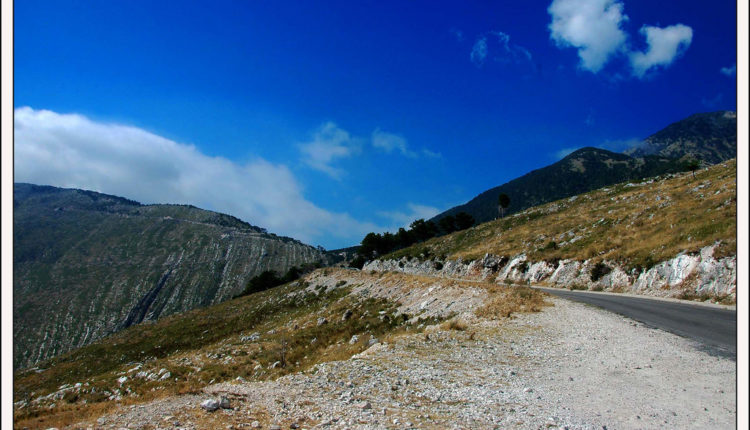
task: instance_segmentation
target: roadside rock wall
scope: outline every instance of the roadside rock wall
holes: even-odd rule
[[[376,260],[367,263],[362,270],[382,272],[391,271],[410,274],[511,284],[533,284],[564,288],[573,288],[603,291],[625,292],[666,297],[708,296],[717,299],[736,300],[736,256],[717,259],[712,257],[716,244],[702,248],[698,254],[680,254],[669,260],[659,263],[645,271],[629,270],[614,262],[604,261],[605,269],[594,282],[592,273],[597,265],[590,260],[561,260],[557,262],[540,261],[534,262],[528,260],[525,254],[508,257],[486,254],[481,260],[465,261],[460,259],[443,261],[410,259],[390,260]]]

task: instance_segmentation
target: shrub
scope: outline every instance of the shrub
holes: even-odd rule
[[[437,261],[435,262],[434,263],[434,268],[437,270],[442,270],[444,266],[442,262]]]
[[[603,262],[598,262],[594,267],[591,272],[591,281],[595,282],[612,271],[612,269]]]

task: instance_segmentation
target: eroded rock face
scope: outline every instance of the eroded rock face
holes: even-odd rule
[[[442,269],[438,270],[433,261],[402,260],[373,261],[366,264],[362,270],[387,271],[397,271],[411,274],[481,280],[500,283],[535,284],[567,288],[575,286],[595,290],[626,292],[665,297],[674,296],[687,292],[694,294],[736,299],[736,256],[714,259],[713,254],[716,244],[703,248],[697,255],[681,254],[669,260],[664,261],[641,273],[630,272],[613,262],[604,262],[611,271],[592,282],[592,271],[595,265],[591,261],[561,260],[555,265],[546,261],[530,262],[525,254],[516,255],[509,259],[490,255],[467,264],[459,259],[442,262]]]
[[[228,300],[242,291],[250,278],[266,270],[284,274],[290,267],[323,260],[320,250],[291,239],[275,236],[233,217],[188,206],[170,205],[144,205],[117,197],[86,191],[16,184],[14,223],[14,321],[14,368],[23,367],[85,345],[128,326]]]

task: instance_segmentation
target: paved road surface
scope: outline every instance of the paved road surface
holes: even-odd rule
[[[708,352],[736,359],[736,344],[737,334],[736,311],[687,303],[683,303],[645,298],[558,289],[552,288],[539,288],[550,293],[564,298],[594,305],[638,321],[650,326],[674,333],[700,342]]]

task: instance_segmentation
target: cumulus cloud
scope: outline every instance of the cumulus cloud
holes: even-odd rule
[[[692,28],[683,24],[672,25],[663,28],[645,25],[639,31],[646,38],[647,49],[643,52],[632,50],[628,44],[628,35],[621,26],[629,20],[624,13],[624,3],[617,0],[554,0],[547,9],[553,21],[549,24],[550,36],[560,48],[572,47],[577,49],[581,68],[598,74],[612,58],[624,56],[629,60],[632,76],[642,78],[650,71],[659,67],[666,68],[690,46],[693,33]]]
[[[396,134],[385,132],[377,128],[372,134],[371,139],[373,147],[388,153],[395,151],[399,151],[402,155],[413,158],[417,157],[417,154],[409,149],[407,141],[403,136]]]
[[[434,207],[412,203],[408,203],[406,211],[388,211],[380,212],[377,214],[390,221],[394,226],[389,230],[394,231],[401,227],[408,228],[412,222],[418,219],[429,219],[442,212],[440,209]]]
[[[352,137],[347,131],[340,128],[333,122],[327,122],[320,126],[314,133],[311,141],[298,145],[303,156],[303,162],[313,169],[323,172],[336,179],[340,179],[345,172],[341,169],[337,168],[332,165],[335,160],[350,157],[361,150],[361,146],[358,140]]]
[[[470,55],[470,59],[477,67],[481,67],[484,63],[486,59],[488,51],[487,42],[487,38],[488,37],[484,36],[477,39],[474,44],[471,51]]]
[[[135,127],[97,122],[77,114],[63,114],[25,107],[15,109],[14,127],[15,137],[14,147],[15,181],[88,189],[126,197],[146,203],[171,203],[188,204],[233,215],[273,232],[294,237],[309,243],[335,239],[357,242],[368,232],[380,229],[376,225],[356,220],[346,213],[335,213],[323,209],[306,199],[296,178],[286,166],[258,159],[242,164],[220,157],[206,156],[194,146],[176,142]],[[342,145],[348,137],[332,124],[326,124],[319,133]],[[330,155],[320,156],[320,160],[332,159],[347,152],[335,148]]]
[[[580,60],[580,67],[595,73],[601,70],[612,55],[623,49],[627,36],[620,25],[629,19],[623,12],[623,3],[615,0],[554,0],[548,8],[548,13],[552,16],[552,21],[549,26],[551,37],[559,47],[573,47],[577,49]]]
[[[722,67],[719,72],[729,77],[732,77],[736,75],[736,64],[734,64],[730,67]]]
[[[634,52],[630,53],[630,60],[634,75],[638,77],[643,77],[650,69],[658,67],[667,67],[690,46],[692,40],[693,32],[691,28],[682,24],[677,24],[662,28],[651,26],[644,26],[640,29],[640,33],[645,36],[648,47],[645,52]]]

